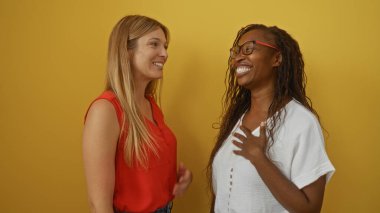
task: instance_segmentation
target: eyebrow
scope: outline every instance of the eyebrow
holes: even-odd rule
[[[147,41],[157,40],[155,41],[160,41],[161,43],[161,39],[159,38],[153,37],[155,38],[151,38]],[[165,43],[166,43],[166,42],[165,41]]]

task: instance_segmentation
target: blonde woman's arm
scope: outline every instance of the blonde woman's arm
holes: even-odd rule
[[[100,99],[93,103],[88,112],[83,133],[83,152],[84,166],[91,213],[113,213],[113,198],[115,178],[115,164],[114,162],[118,138],[120,130],[115,110],[112,104],[106,100]]]

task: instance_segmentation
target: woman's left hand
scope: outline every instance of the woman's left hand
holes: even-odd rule
[[[177,177],[177,182],[174,187],[173,192],[173,194],[175,197],[183,195],[184,193],[187,189],[192,181],[192,175],[191,171],[186,168],[185,167],[183,163],[181,162],[177,173],[178,179]]]
[[[234,133],[234,136],[240,140],[242,142],[239,142],[235,140],[232,141],[234,145],[241,149],[239,150],[234,150],[234,153],[243,157],[249,160],[253,163],[257,160],[261,158],[267,156],[265,155],[267,143],[267,138],[265,128],[265,124],[263,121],[260,125],[260,136],[258,137],[254,136],[249,129],[243,126],[240,126],[240,129],[245,133],[246,137],[245,136],[238,133]]]

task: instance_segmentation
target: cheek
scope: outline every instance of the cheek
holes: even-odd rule
[[[249,58],[252,62],[256,63],[260,63],[264,61],[265,61],[265,57],[261,54],[253,54],[249,56]]]
[[[147,64],[149,60],[145,54],[141,53],[137,54],[135,54],[132,62],[136,67],[139,67],[146,66],[146,64]]]
[[[272,61],[270,57],[261,55],[257,55],[259,56],[253,56],[251,59],[252,63],[257,66],[262,67],[271,67]]]
[[[134,69],[138,69],[141,65],[140,66],[141,63],[138,57],[134,56],[133,61],[132,59],[131,64]]]

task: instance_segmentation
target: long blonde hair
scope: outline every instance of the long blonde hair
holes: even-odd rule
[[[119,21],[113,29],[109,39],[108,56],[106,83],[106,90],[110,90],[114,92],[118,99],[124,112],[124,117],[120,134],[127,128],[128,133],[124,147],[125,160],[128,166],[133,166],[134,160],[140,165],[146,168],[148,163],[148,151],[152,151],[158,157],[157,147],[152,136],[148,130],[143,116],[137,106],[134,94],[135,87],[133,75],[131,67],[131,62],[132,56],[130,52],[137,46],[137,40],[148,33],[160,28],[162,29],[167,40],[169,40],[169,31],[163,24],[151,18],[138,15],[130,15],[123,18]],[[144,94],[157,97],[156,93],[159,84],[159,80],[153,80],[148,85]]]

